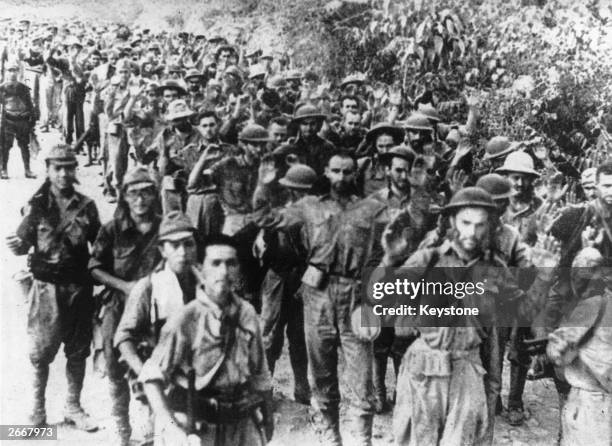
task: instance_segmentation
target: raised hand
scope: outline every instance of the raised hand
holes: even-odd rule
[[[468,179],[468,175],[462,170],[456,170],[448,181],[449,187],[452,193],[454,194],[458,191],[463,188]]]
[[[531,261],[534,266],[541,268],[554,268],[558,266],[561,255],[561,247],[559,242],[551,235],[538,234],[538,238],[535,246],[531,250]]]
[[[262,158],[258,171],[258,182],[261,184],[271,184],[276,178],[278,170],[275,164],[274,158],[270,155],[267,155]]]
[[[603,228],[597,229],[589,224],[583,231],[581,235],[582,246],[583,248],[590,247],[599,247],[603,243],[604,237],[604,232]]]

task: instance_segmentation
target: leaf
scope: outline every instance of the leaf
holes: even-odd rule
[[[448,31],[449,35],[453,36],[457,34],[456,33],[454,25],[452,20],[451,19],[447,19],[446,22],[446,27]]]
[[[434,62],[436,55],[436,53],[434,49],[433,48],[429,48],[427,51],[427,54],[429,62],[432,63]]]
[[[436,34],[433,38],[434,44],[434,48],[435,52],[437,55],[441,55],[444,45],[444,41],[442,37],[437,35]]]
[[[419,46],[416,47],[416,54],[418,55],[419,59],[424,60],[425,56],[425,51],[423,47],[419,45]]]

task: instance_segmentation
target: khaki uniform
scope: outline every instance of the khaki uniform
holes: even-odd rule
[[[183,429],[187,428],[185,422],[187,414],[187,370],[193,369],[195,373],[195,410],[196,432],[201,444],[258,446],[265,444],[257,419],[249,403],[256,395],[271,391],[271,380],[265,358],[258,318],[252,306],[235,295],[228,307],[222,310],[198,287],[195,300],[187,304],[173,315],[164,326],[160,340],[151,357],[145,364],[139,378],[143,382],[159,381],[168,387],[168,403],[173,411],[175,418]],[[169,438],[160,432],[155,439],[155,445],[176,445],[176,439]],[[212,398],[216,403],[216,415],[209,410]],[[222,361],[215,371],[217,361]],[[228,333],[232,340],[228,341]]]

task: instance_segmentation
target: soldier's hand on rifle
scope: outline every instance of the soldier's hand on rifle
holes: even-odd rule
[[[13,234],[6,237],[6,242],[8,247],[14,255],[23,255],[26,247],[25,243],[16,235]]]
[[[599,247],[603,243],[604,237],[604,232],[603,228],[597,229],[590,225],[588,225],[584,230],[581,235],[582,245],[583,248],[590,247]]]

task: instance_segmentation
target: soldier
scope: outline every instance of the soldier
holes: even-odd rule
[[[366,267],[380,234],[376,230],[381,228],[378,220],[386,207],[375,200],[367,199],[363,200],[352,194],[357,170],[356,161],[348,154],[339,153],[331,156],[324,172],[331,184],[330,194],[319,197],[308,196],[270,217],[273,221],[264,221],[263,226],[283,229],[302,228],[302,243],[308,247],[307,268],[302,277],[302,285],[299,292],[304,300],[304,313],[307,347],[315,409],[314,423],[323,443],[337,445],[342,444],[339,419],[338,353],[341,348],[345,359],[345,372],[351,385],[351,417],[354,424],[355,444],[371,445],[373,412],[372,401],[372,367],[362,366],[373,362],[371,339],[360,331],[354,332],[351,325],[351,316],[353,311],[360,308],[360,277],[362,269]]]
[[[289,139],[288,143],[278,148],[274,153],[283,163],[288,154],[296,155],[300,162],[307,165],[315,170],[319,178],[313,189],[313,193],[320,194],[324,192],[327,188],[327,183],[323,176],[329,159],[333,153],[335,148],[332,143],[318,136],[324,121],[326,117],[316,107],[307,104],[298,107],[290,124],[298,127],[298,136],[293,139]]]
[[[441,322],[419,316],[409,324],[420,332],[420,336],[408,349],[403,359],[397,390],[398,397],[394,414],[394,431],[396,443],[401,445],[440,444],[491,444],[494,418],[490,418],[483,375],[479,347],[482,341],[483,328],[496,326],[505,312],[498,310],[497,315],[491,314],[485,326],[486,319],[470,321],[452,320],[453,327],[440,326]],[[521,291],[516,285],[511,273],[489,252],[486,239],[490,229],[490,212],[495,210],[495,205],[488,192],[476,187],[468,187],[457,192],[444,210],[449,213],[452,232],[440,247],[418,250],[401,267],[422,269],[411,280],[427,280],[432,268],[439,266],[451,271],[456,267],[467,268],[490,265],[502,274],[495,281],[495,287],[486,290],[485,299],[495,298],[494,294],[504,297],[504,306],[530,321],[544,302],[552,276],[550,269],[558,263],[558,247],[552,238],[543,238],[533,252],[532,263],[547,269],[538,270],[538,275],[528,293]],[[396,266],[395,251],[387,243],[383,266]],[[412,330],[406,330],[405,321],[396,321],[396,326],[412,334]],[[444,307],[452,304],[442,298],[441,302]],[[452,365],[443,357],[452,358]],[[435,297],[427,296],[428,302]]]
[[[571,277],[572,287],[580,301],[576,307],[556,330],[548,336],[547,354],[556,366],[560,367],[565,378],[571,386],[567,400],[562,408],[561,419],[561,446],[612,444],[612,355],[612,294],[609,287],[609,279],[603,266],[604,259],[600,252],[591,247],[580,250],[572,264]]]
[[[35,112],[29,88],[24,84],[17,81],[19,68],[17,64],[11,63],[6,66],[8,80],[0,86],[0,160],[1,167],[0,174],[0,179],[8,179],[7,168],[10,150],[16,139],[20,149],[26,178],[37,178],[30,170],[30,153],[29,149],[30,133],[38,118]]]
[[[542,200],[534,194],[533,181],[540,176],[534,168],[533,158],[525,152],[513,151],[506,157],[502,166],[495,171],[506,176],[512,183],[517,194],[510,198],[510,204],[505,212],[501,217],[501,221],[515,227],[521,236],[521,241],[533,247],[536,240],[537,222],[541,218]],[[529,364],[523,354],[511,363],[511,381],[508,405],[508,420],[511,425],[517,426],[523,424],[525,419],[522,397],[524,390]],[[531,336],[530,330],[527,328],[513,329],[511,342],[516,347],[522,338]]]
[[[370,165],[363,172],[363,178],[359,178],[358,182],[363,184],[361,188],[366,197],[373,193],[388,185],[388,180],[384,171],[385,167],[380,161],[379,157],[394,147],[402,143],[404,139],[404,131],[400,128],[388,123],[380,123],[369,130],[365,136],[364,143],[358,150],[358,157],[367,156],[370,160]]]
[[[203,104],[205,98],[203,91],[203,85],[205,77],[202,73],[195,69],[191,69],[187,71],[184,79],[187,84],[188,88],[188,96],[187,101],[189,106],[194,110],[199,111]]]
[[[137,281],[151,272],[160,260],[157,239],[160,217],[155,213],[159,207],[156,202],[158,195],[156,184],[145,167],[138,167],[126,174],[114,219],[103,226],[95,242],[89,265],[92,277],[99,283],[107,287],[102,297],[101,324],[106,371],[110,381],[110,390],[112,405],[112,414],[115,420],[118,443],[128,446],[131,433],[129,417],[129,387],[125,379],[126,367],[119,363],[119,354],[113,347],[113,338],[124,308],[125,302]]]
[[[239,267],[236,247],[229,237],[220,235],[212,238],[204,246],[204,260],[195,299],[176,310],[163,327],[160,342],[142,368],[139,378],[155,415],[156,445],[174,445],[187,444],[188,434],[194,441],[189,444],[243,445],[264,446],[273,434],[273,421],[271,403],[271,381],[265,358],[258,318],[252,306],[235,294],[232,289]]]
[[[108,148],[108,170],[105,176],[108,182],[108,191],[111,202],[115,202],[117,196],[120,191],[124,175],[128,166],[128,144],[127,135],[124,124],[124,113],[127,107],[130,98],[133,94],[128,86],[131,73],[128,60],[123,59],[117,62],[116,69],[117,74],[111,81],[111,85],[106,92],[106,96],[104,100],[104,106],[106,118],[108,122],[107,126],[104,130],[106,133],[106,140]]]
[[[274,233],[267,231],[262,239],[265,247],[261,249],[259,255],[269,266],[261,287],[262,303],[263,340],[267,361],[272,375],[277,361],[281,356],[284,340],[284,331],[286,331],[289,348],[289,356],[294,377],[294,397],[297,402],[310,405],[310,391],[307,375],[307,356],[304,335],[304,326],[303,303],[297,293],[301,277],[306,267],[305,262],[306,253],[299,239],[299,235],[294,232],[275,231]],[[290,206],[307,195],[316,179],[315,171],[303,164],[294,164],[278,182],[289,193],[285,205]]]
[[[169,124],[158,136],[149,150],[148,159],[159,157],[159,173],[162,180],[162,204],[164,213],[174,210],[182,210],[186,199],[187,180],[199,157],[202,146],[202,135],[191,123],[191,119],[195,114],[181,98],[170,103],[165,118]]]
[[[34,246],[34,251],[29,260],[34,282],[30,295],[30,306],[28,318],[28,332],[31,343],[30,360],[34,368],[34,406],[30,421],[34,425],[46,424],[45,392],[50,366],[62,342],[67,358],[66,372],[68,384],[68,393],[64,415],[65,421],[75,424],[78,429],[93,431],[98,427],[81,406],[80,399],[89,347],[92,337],[92,320],[94,308],[91,279],[87,270],[89,255],[88,243],[93,243],[100,228],[100,223],[96,206],[92,200],[74,190],[75,174],[77,162],[74,154],[66,144],[53,147],[45,159],[47,167],[47,179],[30,201],[16,235],[9,238],[8,246],[15,255],[24,255]]]
[[[596,172],[597,169],[593,167],[594,168],[588,168],[583,171],[581,175],[581,188],[585,198],[588,201],[595,199],[597,194],[597,190],[595,182]]]

